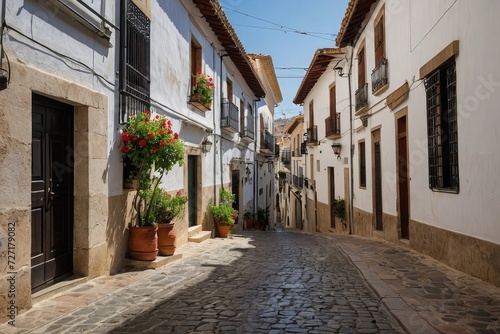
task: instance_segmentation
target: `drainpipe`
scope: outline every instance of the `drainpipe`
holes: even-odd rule
[[[0,45],[0,68],[2,68],[3,64],[3,58],[4,54],[3,49],[3,33],[5,25],[6,9],[6,1],[8,0],[2,0],[1,11],[2,9],[1,16],[1,24]]]
[[[253,213],[255,218],[256,216],[258,201],[258,172],[257,174],[258,168],[258,160],[256,159],[257,155],[257,139],[261,139],[256,136],[260,136],[260,132],[261,131],[257,132],[258,126],[258,119],[257,99],[252,101],[254,113],[254,155],[253,171],[254,179],[253,185],[254,189],[253,194]]]
[[[229,56],[229,54],[221,54],[220,57],[220,73],[219,96],[219,109],[221,109],[223,104],[223,92],[222,88],[223,78],[222,74],[223,72],[223,58]],[[222,154],[223,150],[222,143],[222,136],[220,133],[219,138],[219,144],[220,150],[219,154],[220,158],[221,178],[221,187],[223,190],[223,164],[222,166],[223,161]],[[213,115],[214,137],[214,141],[216,141],[216,132],[215,134],[216,126],[216,119],[215,115],[216,108],[214,107]],[[214,184],[216,187],[216,152],[214,152]],[[218,143],[214,142],[214,147],[216,150],[216,144]],[[214,199],[217,197],[214,194]],[[214,188],[214,193],[216,193],[216,191]]]
[[[349,63],[348,80],[349,95],[350,121],[350,161],[349,159],[350,167],[350,192],[349,215],[350,224],[349,229],[349,234],[354,234],[353,219],[354,216],[353,211],[354,187],[353,172],[353,158],[354,154],[353,139],[353,109],[352,98],[351,77],[353,57],[353,48],[351,44],[351,59]]]

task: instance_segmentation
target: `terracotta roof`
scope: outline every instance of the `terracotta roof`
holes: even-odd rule
[[[338,47],[344,47],[352,43],[356,38],[363,22],[366,16],[370,11],[371,6],[379,0],[351,0],[348,4],[345,15],[341,24],[340,30],[338,34],[336,39],[336,43]]]
[[[342,49],[338,48],[323,48],[316,51],[307,72],[293,101],[296,104],[302,104],[304,100],[307,96],[318,80],[325,71],[330,63],[337,55],[339,59],[344,55]]]
[[[292,134],[292,133],[300,124],[304,122],[304,118],[303,115],[298,115],[300,116],[296,116],[290,120],[290,122],[286,125],[285,132]]]
[[[220,4],[217,0],[192,0],[213,31],[226,52],[244,78],[247,83],[257,97],[264,97],[265,93],[263,88],[246,55],[245,49],[242,44],[224,12]]]
[[[246,54],[255,69],[255,60],[259,59],[263,66],[263,69],[269,83],[273,92],[276,102],[279,103],[283,101],[282,93],[279,86],[271,56],[270,55],[256,54]]]

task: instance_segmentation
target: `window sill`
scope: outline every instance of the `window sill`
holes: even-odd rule
[[[198,96],[195,94],[191,96],[189,103],[198,109],[202,111],[206,112],[211,110],[211,105],[208,105],[201,102],[199,96]]]
[[[368,111],[369,107],[368,104],[362,107],[357,110],[356,109],[355,116],[359,116],[364,114]]]
[[[372,95],[377,96],[381,94],[386,91],[389,87],[389,83],[388,82],[382,86],[374,91],[373,90]]]

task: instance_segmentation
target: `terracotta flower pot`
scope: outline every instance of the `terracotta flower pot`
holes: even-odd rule
[[[158,251],[157,226],[146,226],[144,227],[130,227],[129,230],[130,232],[128,245],[130,258],[141,261],[152,261],[156,259]]]
[[[157,230],[158,238],[158,244],[159,254],[165,256],[172,256],[175,252],[175,246],[176,234],[174,230],[174,223],[162,223],[158,225],[158,232]]]
[[[223,225],[217,224],[218,231],[221,238],[227,238],[228,235],[232,227],[232,225]]]

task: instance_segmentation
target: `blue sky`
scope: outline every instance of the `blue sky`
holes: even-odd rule
[[[219,0],[225,12],[243,45],[247,53],[268,54],[272,57],[281,91],[284,99],[275,110],[275,118],[292,117],[302,112],[302,107],[294,104],[292,101],[296,94],[308,67],[316,50],[320,48],[335,47],[335,40],[349,0]]]

